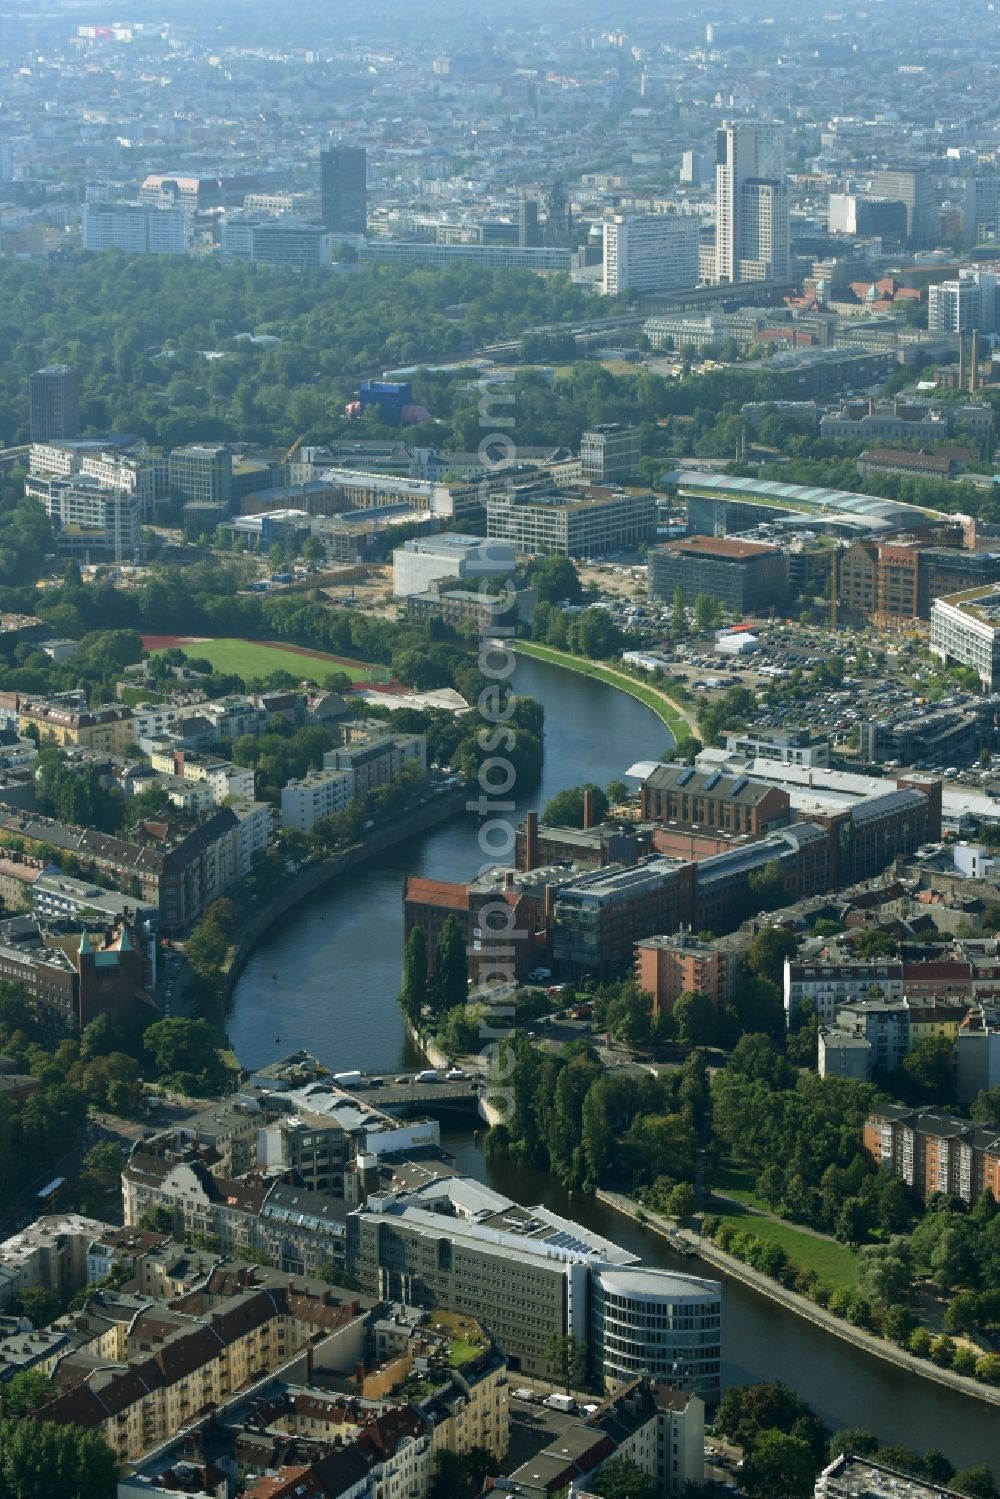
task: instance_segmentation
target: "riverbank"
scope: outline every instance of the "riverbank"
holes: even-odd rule
[[[258,942],[281,918],[307,898],[343,874],[364,864],[378,855],[411,838],[417,837],[466,812],[466,788],[461,787],[440,795],[420,806],[403,820],[374,832],[336,857],[310,863],[269,896],[241,927],[224,968],[224,999],[228,1000],[246,962]]]
[[[1000,1406],[1000,1390],[922,1359],[864,1329],[856,1327],[720,1249],[710,1240],[677,1225],[621,1194],[599,1189],[594,1195],[602,1203],[662,1237],[675,1248],[680,1244],[733,1279],[839,1339],[897,1368],[993,1406]]]
[[[639,682],[623,670],[551,647],[518,639],[512,644],[515,652],[600,681],[628,694],[652,710],[660,719],[676,741],[688,734],[697,735],[697,722],[693,715],[665,692],[651,684]]]

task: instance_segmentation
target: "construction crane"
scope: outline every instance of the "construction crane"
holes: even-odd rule
[[[296,439],[286,452],[282,460],[283,465],[287,465],[291,463],[298,453],[304,442],[307,433],[302,433]]]

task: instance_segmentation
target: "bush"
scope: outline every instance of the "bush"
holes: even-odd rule
[[[971,1377],[975,1375],[978,1356],[974,1350],[966,1346],[956,1346],[952,1361],[952,1367],[955,1372]]]
[[[932,1360],[941,1367],[948,1368],[953,1365],[956,1346],[953,1340],[946,1335],[940,1335],[934,1339],[930,1352]]]
[[[933,1340],[931,1335],[926,1328],[918,1327],[911,1333],[908,1342],[909,1351],[918,1356],[926,1358],[930,1355]]]
[[[975,1370],[975,1377],[984,1382],[992,1384],[1000,1384],[1000,1356],[993,1354],[985,1354],[977,1359]]]

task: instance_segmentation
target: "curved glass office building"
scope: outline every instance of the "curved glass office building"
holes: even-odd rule
[[[697,1393],[708,1405],[719,1399],[721,1384],[721,1287],[716,1281],[644,1268],[596,1265],[591,1268],[590,1305],[590,1337],[592,1366],[609,1388],[645,1375],[654,1381]]]

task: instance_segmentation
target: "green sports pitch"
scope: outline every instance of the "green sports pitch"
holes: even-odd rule
[[[388,667],[360,662],[272,642],[247,640],[238,638],[219,638],[206,640],[189,640],[177,639],[176,643],[190,659],[207,659],[218,673],[239,675],[246,681],[265,678],[275,671],[287,671],[297,679],[310,679],[322,684],[327,675],[337,672],[344,672],[355,682],[387,682],[392,678]]]

